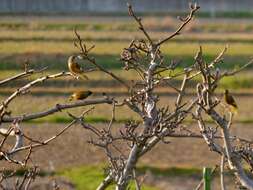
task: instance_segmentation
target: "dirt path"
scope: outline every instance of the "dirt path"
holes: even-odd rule
[[[38,148],[32,156],[32,161],[47,170],[52,170],[76,166],[86,164],[92,164],[105,163],[106,159],[103,152],[99,148],[89,145],[86,141],[90,139],[88,133],[79,126],[73,126],[72,128],[51,144],[43,148]],[[206,144],[202,139],[177,138],[167,138],[172,143],[166,144],[159,144],[150,152],[145,155],[140,161],[140,165],[147,165],[164,168],[171,167],[198,168],[201,168],[205,166],[213,166],[219,162],[217,154],[210,152]],[[41,140],[54,135],[64,127],[64,124],[28,124],[23,127],[24,131],[35,139],[39,139]],[[253,129],[250,125],[238,126],[233,129],[233,133],[252,140],[253,138]],[[0,165],[2,168],[6,163],[1,162]]]
[[[60,169],[79,166],[86,164],[102,164],[106,162],[103,152],[99,149],[86,143],[89,138],[89,134],[79,126],[73,126],[73,127],[50,145],[36,150],[32,157],[32,162],[47,171],[54,171]],[[156,167],[167,168],[171,167],[192,168],[198,168],[200,169],[205,166],[213,166],[220,162],[217,154],[210,152],[207,146],[202,139],[174,138],[169,138],[170,144],[159,144],[150,152],[145,155],[140,161],[140,165],[148,165],[152,167]],[[201,176],[172,176],[168,177],[160,176],[155,176],[150,172],[148,172],[144,182],[149,185],[155,186],[162,190],[193,190],[198,184],[200,182]],[[65,124],[40,124],[39,128],[37,124],[28,124],[22,127],[25,132],[34,138],[42,140],[55,134],[63,128]],[[233,129],[233,134],[240,135],[251,140],[253,139],[253,128],[249,125],[237,125]],[[234,179],[226,177],[227,184],[230,184],[229,189],[231,190],[236,189],[231,181]],[[214,189],[220,189],[218,176],[213,182]],[[7,166],[7,163],[1,162],[0,167],[2,169]]]

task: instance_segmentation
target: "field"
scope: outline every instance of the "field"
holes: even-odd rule
[[[97,63],[110,70],[130,83],[133,80],[140,80],[134,71],[122,71],[123,63],[119,60],[122,49],[126,47],[133,38],[141,38],[142,34],[136,30],[136,24],[130,19],[126,17],[30,17],[23,16],[16,17],[2,16],[0,23],[0,80],[21,72],[23,63],[28,59],[32,68],[39,68],[48,67],[47,73],[55,73],[68,70],[66,62],[69,55],[77,52],[73,44],[74,34],[72,29],[76,28],[89,46],[96,44],[92,54],[96,59]],[[184,66],[189,66],[193,64],[195,54],[201,44],[207,62],[212,61],[223,48],[228,44],[228,50],[221,66],[223,70],[232,70],[248,62],[253,57],[253,23],[251,19],[218,18],[214,20],[206,18],[200,18],[193,21],[181,35],[164,45],[162,51],[165,56],[165,62],[170,63],[171,60],[181,60],[179,67],[174,73],[180,72]],[[193,189],[200,181],[202,167],[207,166],[211,167],[220,162],[216,154],[209,151],[202,139],[176,139],[170,138],[171,144],[159,144],[156,148],[141,159],[138,168],[140,173],[148,173],[145,190],[162,190],[183,189],[180,181],[184,180],[188,184],[185,189]],[[104,154],[94,147],[87,144],[89,134],[78,126],[74,126],[57,140],[50,145],[43,149],[38,149],[32,158],[43,170],[48,178],[57,178],[62,175],[79,189],[94,189],[94,185],[103,178],[100,172],[106,167]],[[91,98],[100,97],[104,91],[109,95],[123,99],[126,95],[126,91],[120,84],[101,72],[88,73],[89,81],[77,81],[70,78],[65,80],[59,79],[38,85],[28,94],[20,97],[10,105],[14,115],[18,114],[44,110],[58,103],[65,103],[72,92],[77,89],[88,89],[94,92]],[[252,141],[253,133],[251,126],[253,122],[253,114],[251,110],[253,87],[252,65],[250,67],[236,76],[223,79],[217,91],[217,96],[221,97],[224,89],[230,89],[234,94],[239,106],[239,114],[235,116],[235,125],[233,129],[233,134],[238,134]],[[27,123],[22,126],[26,132],[40,139],[52,136],[71,120],[65,112],[57,114]],[[144,17],[144,23],[153,38],[157,40],[161,39],[170,33],[177,27],[178,23],[174,17]],[[97,106],[93,112],[86,117],[87,121],[103,126],[109,122],[111,115],[110,106]],[[37,74],[27,79],[22,79],[1,87],[0,96],[1,102],[13,91],[27,82],[40,76],[42,74]],[[157,90],[161,100],[160,105],[165,104],[172,106],[175,99],[175,90],[163,86]],[[123,107],[117,110],[115,129],[121,127],[123,122],[130,119],[140,120],[136,114],[131,112],[126,113],[127,109]],[[187,100],[194,96],[195,91],[192,87],[200,80],[197,78],[192,81],[187,89]],[[192,120],[188,117],[187,124],[197,132],[196,126],[192,124]],[[182,78],[176,78],[172,83],[179,87]],[[92,171],[93,178],[87,179],[86,173]],[[79,108],[72,113],[81,113],[83,109]],[[218,186],[219,180],[214,180],[214,185]],[[0,164],[2,169],[6,163]],[[84,177],[88,181],[81,181]],[[233,179],[229,176],[228,181]],[[87,62],[82,64],[87,66]]]

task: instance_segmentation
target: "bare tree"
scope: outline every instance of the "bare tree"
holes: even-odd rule
[[[1,132],[4,136],[0,146],[1,158],[20,165],[25,166],[34,148],[49,144],[74,124],[78,124],[92,133],[89,143],[102,149],[108,158],[108,166],[107,175],[96,190],[105,190],[110,184],[115,183],[117,190],[126,190],[131,180],[135,181],[136,189],[141,189],[141,183],[136,172],[136,165],[141,157],[154,148],[157,143],[162,142],[167,144],[166,138],[172,137],[183,138],[203,138],[212,151],[217,152],[221,157],[221,183],[224,190],[225,188],[223,172],[225,163],[229,164],[229,169],[234,173],[241,185],[249,189],[253,189],[253,180],[248,177],[243,167],[242,161],[253,170],[253,161],[252,142],[242,138],[230,135],[230,128],[232,124],[233,114],[224,115],[224,113],[219,113],[217,108],[222,106],[221,101],[216,95],[215,91],[219,85],[219,81],[224,77],[234,75],[252,63],[252,60],[237,70],[221,72],[220,66],[227,48],[221,51],[213,61],[209,63],[204,60],[201,46],[194,59],[195,63],[176,73],[164,76],[164,72],[174,70],[178,65],[173,61],[166,63],[160,48],[167,42],[181,33],[185,26],[191,21],[199,7],[195,4],[190,4],[190,14],[184,18],[180,18],[181,23],[176,31],[165,38],[158,41],[154,41],[142,23],[141,18],[137,17],[131,6],[128,5],[129,14],[136,22],[144,35],[144,39],[134,39],[122,52],[121,59],[125,64],[124,70],[133,70],[139,75],[139,80],[131,84],[99,65],[90,53],[95,46],[88,47],[75,29],[76,39],[74,43],[79,52],[77,57],[86,61],[93,66],[91,71],[98,70],[109,75],[127,89],[127,96],[122,102],[116,97],[110,97],[104,94],[102,99],[86,100],[75,103],[63,105],[59,104],[42,112],[16,116],[10,115],[8,109],[10,102],[21,95],[28,93],[30,89],[38,83],[57,78],[72,76],[70,72],[63,72],[38,78],[18,89],[0,105],[1,122],[12,122],[10,129]],[[43,117],[66,109],[97,104],[108,104],[112,106],[112,116],[110,122],[101,128],[88,123],[84,116],[90,110],[86,110],[79,116],[68,113],[73,121],[53,137],[41,142],[25,135],[20,127],[21,122]],[[118,108],[123,106],[137,114],[142,122],[130,120],[122,125],[119,129],[114,129],[115,115]],[[177,93],[177,97],[173,105],[158,106],[159,97],[154,90],[162,85],[171,88]],[[186,88],[190,81],[200,75],[202,80],[196,85],[196,96],[186,102]],[[188,116],[192,117],[199,130],[199,134],[182,127]],[[25,72],[0,82],[0,85],[19,78],[29,76],[36,72],[40,72],[44,69],[38,71],[25,69]],[[16,136],[16,143],[11,150],[5,151],[1,148],[9,136]],[[23,161],[13,159],[13,155],[21,151],[28,151]],[[173,85],[174,78],[182,78],[180,89]],[[205,121],[206,114],[216,123],[209,126]],[[29,186],[32,174],[25,176],[26,185]],[[23,137],[30,141],[29,145],[23,145]],[[215,139],[222,139],[224,143],[220,144]],[[219,129],[222,135],[218,135]],[[7,178],[3,175],[2,179]]]
[[[75,77],[69,72],[62,72],[54,74],[42,76],[30,82],[19,88],[9,96],[1,103],[0,108],[0,123],[11,123],[10,128],[0,128],[0,134],[2,137],[0,143],[0,160],[9,162],[11,164],[15,164],[21,168],[27,170],[24,174],[22,180],[18,178],[14,184],[12,184],[12,187],[3,185],[5,181],[7,185],[8,178],[14,177],[18,171],[14,171],[10,173],[6,170],[1,171],[0,185],[1,189],[23,189],[27,190],[37,175],[39,170],[37,166],[32,164],[28,166],[27,164],[30,159],[31,154],[33,153],[36,148],[48,145],[49,144],[63,134],[67,130],[71,127],[79,123],[80,123],[80,118],[82,118],[93,108],[84,111],[79,117],[75,119],[56,134],[49,138],[42,141],[36,139],[24,133],[22,129],[22,122],[36,119],[44,117],[59,112],[72,108],[83,107],[91,105],[102,104],[112,104],[113,100],[107,97],[97,98],[98,99],[85,100],[77,102],[65,104],[57,104],[53,107],[43,111],[39,112],[13,116],[9,104],[15,99],[30,92],[31,89],[39,83],[47,82],[49,80],[55,80],[56,78],[71,77]],[[25,71],[21,73],[6,79],[0,81],[0,85],[8,84],[10,82],[24,78],[32,75],[36,73],[41,73],[48,68],[44,68],[39,70],[28,69],[28,65],[26,63]],[[13,146],[5,146],[7,139],[11,138],[15,137],[16,140]],[[23,158],[17,157],[14,156],[23,151]],[[68,115],[72,116],[71,113],[67,112]]]

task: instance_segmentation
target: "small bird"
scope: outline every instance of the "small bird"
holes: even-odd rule
[[[238,110],[238,107],[233,97],[226,88],[224,96],[225,101],[228,105],[230,109],[231,112],[235,114],[237,114]]]
[[[89,91],[77,91],[72,94],[69,98],[69,101],[76,100],[84,100],[85,99],[92,94],[92,92],[88,90]]]
[[[82,79],[87,79],[89,78],[85,75],[83,70],[77,62],[75,62],[75,58],[78,56],[73,55],[69,57],[68,60],[68,66],[69,70],[77,79],[81,78]]]

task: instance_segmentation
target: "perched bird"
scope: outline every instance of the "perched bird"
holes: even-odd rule
[[[238,112],[238,108],[236,103],[233,97],[226,88],[224,96],[225,101],[228,105],[230,109],[231,112],[235,114]]]
[[[92,92],[88,90],[89,91],[77,91],[72,94],[69,98],[69,101],[76,100],[84,100],[85,99],[92,94]]]
[[[81,78],[82,79],[87,79],[89,78],[85,75],[83,70],[77,62],[75,62],[75,58],[78,56],[73,55],[69,57],[68,60],[68,66],[69,70],[77,79]]]

